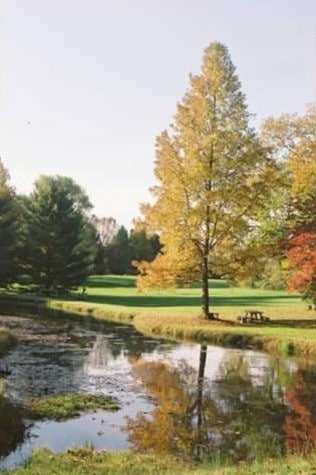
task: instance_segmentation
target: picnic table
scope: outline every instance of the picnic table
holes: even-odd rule
[[[238,315],[237,317],[237,321],[243,323],[261,323],[266,322],[270,320],[270,318],[265,315],[264,316],[264,312],[257,310],[250,310],[250,309],[245,311],[244,315]]]

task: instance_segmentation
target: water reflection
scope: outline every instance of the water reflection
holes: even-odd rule
[[[302,368],[295,372],[291,385],[285,388],[285,398],[287,403],[292,409],[291,413],[286,414],[283,424],[283,429],[285,433],[285,441],[286,447],[291,453],[299,452],[308,453],[308,451],[316,446],[316,412],[315,403],[316,383],[315,370],[310,372]]]
[[[189,458],[228,458],[237,461],[278,456],[288,451],[305,453],[316,445],[316,411],[313,403],[316,394],[315,379],[315,367],[312,372],[308,367],[304,371],[292,362],[249,352],[226,351],[221,361],[217,364],[207,366],[207,353],[213,353],[212,348],[201,345],[198,366],[193,367],[183,360],[173,364],[160,361],[139,360],[135,362],[133,370],[135,377],[140,378],[153,398],[157,401],[157,405],[149,416],[138,414],[136,418],[127,418],[127,429],[130,441],[135,449],[143,451],[153,450],[163,453],[171,452]]]
[[[126,415],[136,415],[138,411],[149,412],[153,406],[153,402],[149,400],[144,389],[135,383],[132,377],[130,360],[144,354],[148,355],[156,349],[162,354],[177,345],[161,339],[149,339],[129,326],[117,324],[104,324],[90,319],[82,324],[79,318],[54,318],[44,315],[40,317],[0,316],[0,324],[9,328],[18,336],[18,344],[5,359],[12,373],[6,379],[3,402],[4,414],[9,417],[2,420],[0,411],[0,433],[6,442],[0,441],[0,468],[7,468],[23,462],[33,449],[39,446],[48,446],[57,451],[64,450],[70,446],[90,443],[97,448],[120,450],[128,447],[127,437],[121,431]],[[25,418],[20,408],[28,397],[57,394],[66,392],[104,394],[111,394],[119,399],[122,409],[116,413],[99,412],[83,416],[79,419],[58,423],[47,421],[33,423]]]
[[[58,451],[66,450],[69,446],[90,443],[100,449],[122,450],[133,446],[136,450],[178,454],[187,459],[230,458],[236,462],[247,459],[273,457],[289,451],[306,453],[316,445],[316,368],[314,364],[273,357],[258,352],[227,349],[211,346],[170,342],[146,337],[128,326],[55,315],[42,315],[36,318],[26,317],[0,316],[0,324],[9,327],[18,337],[18,344],[6,359],[12,373],[6,378],[5,392],[0,409],[0,468],[23,462],[33,448],[44,445]],[[99,412],[61,423],[42,421],[35,424],[24,418],[20,408],[28,397],[65,392],[111,394],[119,399],[122,409],[114,414]]]
[[[23,419],[22,412],[12,405],[0,395],[0,458],[9,455],[13,451],[21,444],[22,444],[26,436],[27,427]]]

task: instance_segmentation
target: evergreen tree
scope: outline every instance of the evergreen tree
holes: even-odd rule
[[[95,229],[89,220],[88,212],[92,207],[87,196],[80,186],[75,183],[71,178],[60,176],[40,176],[35,183],[33,191],[29,197],[24,200],[25,212],[25,244],[27,248],[25,263],[26,269],[32,276],[35,282],[48,289],[59,287],[68,288],[81,284],[91,271],[97,250],[97,238]]]
[[[153,261],[160,249],[161,248],[158,235],[154,234],[153,236],[148,237],[144,228],[140,230],[132,230],[130,234],[130,244],[131,248],[132,260],[139,261],[145,261],[149,262]]]
[[[9,183],[9,174],[0,159],[0,252],[1,256],[0,265],[0,286],[6,285],[16,279],[18,272],[17,247],[17,226],[18,210],[15,193]]]
[[[129,239],[128,232],[124,226],[121,226],[110,244],[106,248],[106,255],[107,265],[109,273],[117,274],[121,275],[129,273],[131,265],[131,251]]]

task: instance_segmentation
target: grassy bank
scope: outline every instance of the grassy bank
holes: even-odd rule
[[[294,354],[306,357],[316,357],[316,312],[308,310],[308,306],[299,296],[280,291],[261,289],[229,287],[224,281],[212,281],[210,294],[212,310],[220,314],[220,321],[207,321],[199,317],[201,310],[201,289],[198,285],[173,291],[153,292],[144,295],[138,293],[135,287],[135,278],[128,276],[91,276],[86,284],[85,300],[50,300],[49,306],[65,311],[94,316],[95,318],[132,322],[136,328],[145,333],[166,336],[177,339],[188,339],[196,341],[236,347],[252,347],[270,352],[285,354]],[[254,308],[262,311],[272,319],[268,324],[239,325],[235,318],[249,308]],[[80,299],[80,291],[76,298]]]
[[[298,295],[288,294],[286,292],[242,287],[230,287],[223,281],[211,280],[210,299],[212,310],[219,313],[220,321],[207,321],[199,317],[201,310],[201,287],[197,285],[172,291],[163,291],[140,294],[135,287],[135,278],[130,276],[91,276],[86,283],[84,295],[81,290],[64,299],[51,299],[46,301],[48,306],[67,312],[91,316],[101,319],[129,322],[144,333],[167,336],[176,339],[184,339],[235,347],[250,347],[283,354],[294,354],[306,357],[316,357],[316,311],[308,310],[308,306]],[[254,308],[262,311],[270,317],[270,322],[266,324],[240,325],[235,318],[249,308]],[[23,302],[36,301],[36,296],[17,295]],[[17,294],[12,294],[10,298],[16,298]]]
[[[263,463],[246,463],[219,468],[216,464],[205,466],[190,466],[184,462],[168,456],[143,455],[130,452],[107,452],[97,451],[84,447],[85,448],[72,449],[63,454],[55,454],[45,449],[36,451],[24,467],[4,473],[12,475],[41,475],[45,474],[56,475],[140,475],[160,474],[177,475],[261,475],[273,474],[278,475],[314,475],[316,468],[316,454],[302,457],[294,456],[276,460],[268,460]]]

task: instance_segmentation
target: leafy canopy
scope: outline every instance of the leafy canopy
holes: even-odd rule
[[[173,123],[168,131],[163,131],[156,139],[156,155],[154,171],[157,183],[151,190],[154,204],[143,204],[142,211],[147,227],[152,232],[158,232],[164,250],[151,264],[139,263],[140,276],[139,287],[173,285],[181,280],[188,282],[198,279],[203,283],[203,314],[208,315],[208,279],[211,273],[228,273],[227,261],[223,262],[221,249],[229,250],[232,263],[239,250],[246,247],[249,233],[254,232],[258,211],[266,205],[267,196],[274,182],[274,165],[267,158],[254,132],[248,125],[249,116],[244,95],[226,46],[218,42],[210,44],[204,53],[200,75],[190,75],[190,86],[177,108]]]
[[[263,125],[261,132],[262,139],[277,159],[281,161],[288,179],[287,192],[283,193],[283,202],[280,207],[282,215],[288,215],[284,225],[283,241],[286,245],[286,256],[288,260],[290,275],[288,286],[290,290],[298,290],[305,297],[316,301],[316,280],[315,263],[316,243],[315,239],[316,233],[316,105],[310,105],[302,116],[295,114],[283,114],[280,118],[268,118]]]

